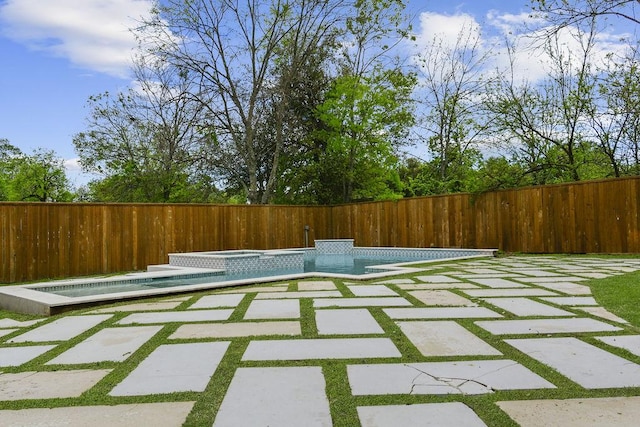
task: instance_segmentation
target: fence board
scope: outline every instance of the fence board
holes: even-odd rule
[[[476,195],[461,194],[325,207],[311,206],[182,205],[140,204],[70,204],[0,203],[0,282],[7,283],[145,269],[147,265],[166,263],[170,252],[208,251],[230,249],[272,249],[304,246],[304,226],[309,226],[309,245],[316,239],[337,238],[353,238],[358,246],[442,247],[498,248],[502,250],[535,253],[640,253],[640,177],[507,190]]]

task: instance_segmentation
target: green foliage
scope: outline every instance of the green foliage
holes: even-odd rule
[[[17,201],[60,202],[68,202],[74,200],[74,195],[64,167],[64,161],[51,150],[38,149],[31,155],[25,155],[17,148],[9,144],[7,140],[3,140],[0,149],[0,200]]]
[[[320,180],[325,188],[329,190],[324,203],[333,203],[376,198],[383,194],[390,198],[394,193],[390,183],[397,180],[394,177],[397,161],[394,151],[394,144],[404,137],[413,123],[410,94],[415,84],[415,77],[398,71],[381,71],[366,79],[351,75],[346,75],[336,79],[323,104],[318,107],[318,116],[327,129],[321,130],[321,137],[326,143],[326,150],[320,155],[319,164]]]

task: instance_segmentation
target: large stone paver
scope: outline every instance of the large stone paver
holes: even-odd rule
[[[559,400],[555,399],[543,400],[501,401],[496,404],[522,427],[547,427],[551,426],[574,427],[637,427],[640,419],[640,397],[615,397]]]
[[[591,295],[591,291],[590,287],[576,283],[568,282],[542,282],[534,284],[551,290],[570,295]]]
[[[213,423],[213,427],[267,426],[290,427],[332,427],[332,422],[328,400],[325,393],[325,382],[321,367],[262,367],[237,369]]]
[[[229,346],[229,342],[206,342],[204,343],[194,343],[161,345],[144,360],[119,384],[108,394],[112,396],[129,396],[191,391],[203,391],[211,378]]]
[[[321,280],[319,281],[308,281],[298,282],[298,291],[317,291],[336,290],[336,286],[334,282],[329,280]]]
[[[626,335],[622,336],[613,336],[595,337],[600,341],[612,346],[624,349],[630,352],[635,355],[640,356],[640,335]]]
[[[553,368],[562,374],[583,387],[590,389],[624,387],[640,387],[640,366],[616,355],[572,337],[560,338],[509,339],[504,341],[533,358]]]
[[[539,319],[505,320],[479,321],[475,324],[495,335],[526,334],[570,333],[592,332],[615,331],[621,330],[622,328],[590,318],[556,318],[552,319]]]
[[[542,300],[555,304],[559,305],[572,307],[576,306],[597,306],[598,304],[593,297],[543,297]]]
[[[322,339],[278,340],[263,340],[250,342],[242,358],[245,361],[303,360],[326,359],[377,358],[401,357],[401,354],[389,338],[324,338]]]
[[[557,296],[557,293],[545,289],[531,288],[516,288],[512,289],[506,288],[501,288],[497,289],[477,289],[463,290],[463,292],[472,297],[519,297],[542,296]]]
[[[0,374],[0,401],[8,401],[30,399],[69,398],[78,397],[93,386],[112,371],[104,368],[100,370],[82,370],[43,372],[32,372],[6,373]]]
[[[172,310],[182,304],[182,301],[172,300],[174,301],[167,301],[144,303],[145,302],[102,308],[93,310],[88,313],[95,314],[107,313],[126,312],[151,311]]]
[[[185,311],[163,312],[147,312],[130,314],[117,323],[123,325],[134,324],[152,324],[178,322],[196,322],[219,321],[227,320],[234,311],[231,309],[214,309],[212,310],[195,310]]]
[[[426,275],[422,276],[417,276],[416,279],[426,283],[435,283],[439,284],[444,283],[452,283],[457,284],[464,283],[456,278],[444,275]]]
[[[258,293],[255,298],[256,300],[267,299],[289,299],[312,298],[335,298],[342,297],[342,293],[337,290],[322,290],[320,291],[303,291],[280,293],[267,292],[265,293]]]
[[[484,301],[490,304],[503,309],[517,316],[546,316],[550,317],[563,316],[575,316],[575,314],[528,298],[520,297],[515,298],[485,298]]]
[[[599,317],[603,319],[620,323],[624,324],[628,324],[628,321],[610,312],[603,307],[597,306],[585,306],[581,307],[577,307],[577,309],[581,310],[594,316]]]
[[[384,285],[351,285],[346,287],[356,296],[359,297],[376,297],[399,296],[396,292]]]
[[[54,348],[54,345],[41,345],[37,346],[12,347],[4,348],[0,348],[0,367],[4,367],[19,366],[37,357]]]
[[[245,314],[244,319],[252,320],[263,319],[298,319],[300,316],[300,301],[296,299],[292,300],[256,300],[252,301]]]
[[[454,321],[412,321],[410,322],[399,322],[397,323],[401,330],[423,355],[428,356],[459,356],[482,355],[501,355],[503,354]]]
[[[477,360],[479,361],[436,362],[393,364],[347,365],[347,372],[352,391],[355,396],[364,395],[377,395],[400,394],[412,395],[433,394],[484,394],[499,390],[536,389],[555,388],[555,386],[518,363],[511,360]]]
[[[400,297],[355,297],[353,298],[345,298],[335,299],[326,298],[314,299],[313,304],[315,308],[338,307],[393,307],[412,306],[412,304],[404,298]]]
[[[476,289],[480,286],[466,282],[457,282],[455,283],[425,283],[407,284],[403,284],[397,285],[399,289],[408,290],[427,290],[450,289]]]
[[[510,280],[502,278],[478,278],[473,280],[474,282],[487,287],[492,288],[518,288],[529,287],[527,285]]]
[[[64,426],[69,427],[137,427],[144,426],[167,427],[174,427],[183,425],[195,402],[161,402],[159,403],[146,403],[126,404],[110,406],[81,406],[50,408],[39,408],[16,410],[0,410],[0,419],[3,427],[23,427],[27,426],[50,427]]]
[[[447,402],[443,403],[414,404],[410,405],[390,405],[358,407],[357,411],[362,427],[388,427],[409,426],[432,427],[486,427],[486,425],[471,408],[460,402]]]
[[[503,316],[493,311],[483,307],[435,307],[431,308],[391,308],[382,310],[392,319],[441,319],[464,318],[499,318]]]
[[[385,332],[367,309],[324,309],[322,310],[317,310],[315,314],[317,328],[320,335],[335,335],[380,334]]]
[[[407,292],[412,296],[417,299],[425,305],[430,306],[477,306],[477,304],[466,298],[447,290],[416,290]]]
[[[162,326],[140,326],[133,327],[105,328],[48,362],[46,364],[71,364],[94,363],[108,361],[120,362],[125,360],[162,329]]]
[[[209,324],[192,324],[182,325],[168,338],[173,339],[192,339],[215,338],[247,337],[254,336],[287,335],[301,335],[301,327],[299,321],[265,321],[263,322],[243,322],[231,323]]]
[[[70,316],[61,318],[36,328],[9,340],[11,343],[32,342],[65,341],[73,338],[111,318],[113,315],[102,314],[98,315]]]
[[[207,295],[202,297],[189,307],[189,309],[198,309],[235,307],[243,300],[246,295],[244,294],[220,294],[216,295]]]

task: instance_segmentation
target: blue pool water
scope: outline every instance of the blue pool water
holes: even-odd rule
[[[391,264],[414,261],[420,261],[420,259],[403,257],[361,257],[342,254],[338,255],[324,255],[320,257],[310,257],[304,261],[304,269],[277,269],[228,274],[219,273],[182,277],[173,277],[138,279],[122,281],[111,281],[107,283],[96,282],[92,283],[67,285],[39,288],[38,290],[63,296],[76,297],[124,292],[131,292],[144,290],[229,281],[251,279],[315,272],[334,273],[354,275],[363,275],[374,272],[389,271],[382,268],[371,269],[371,266]]]

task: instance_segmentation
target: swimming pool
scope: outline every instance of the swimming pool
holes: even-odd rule
[[[316,240],[314,248],[305,248],[265,251],[254,251],[246,250],[169,254],[169,264],[148,267],[147,271],[103,278],[77,279],[6,287],[0,288],[0,308],[24,313],[49,315],[75,308],[124,300],[198,291],[223,287],[315,277],[339,278],[353,280],[365,280],[418,271],[416,264],[437,260],[449,260],[476,257],[494,256],[495,250],[491,249],[393,248],[353,247],[353,239]]]

